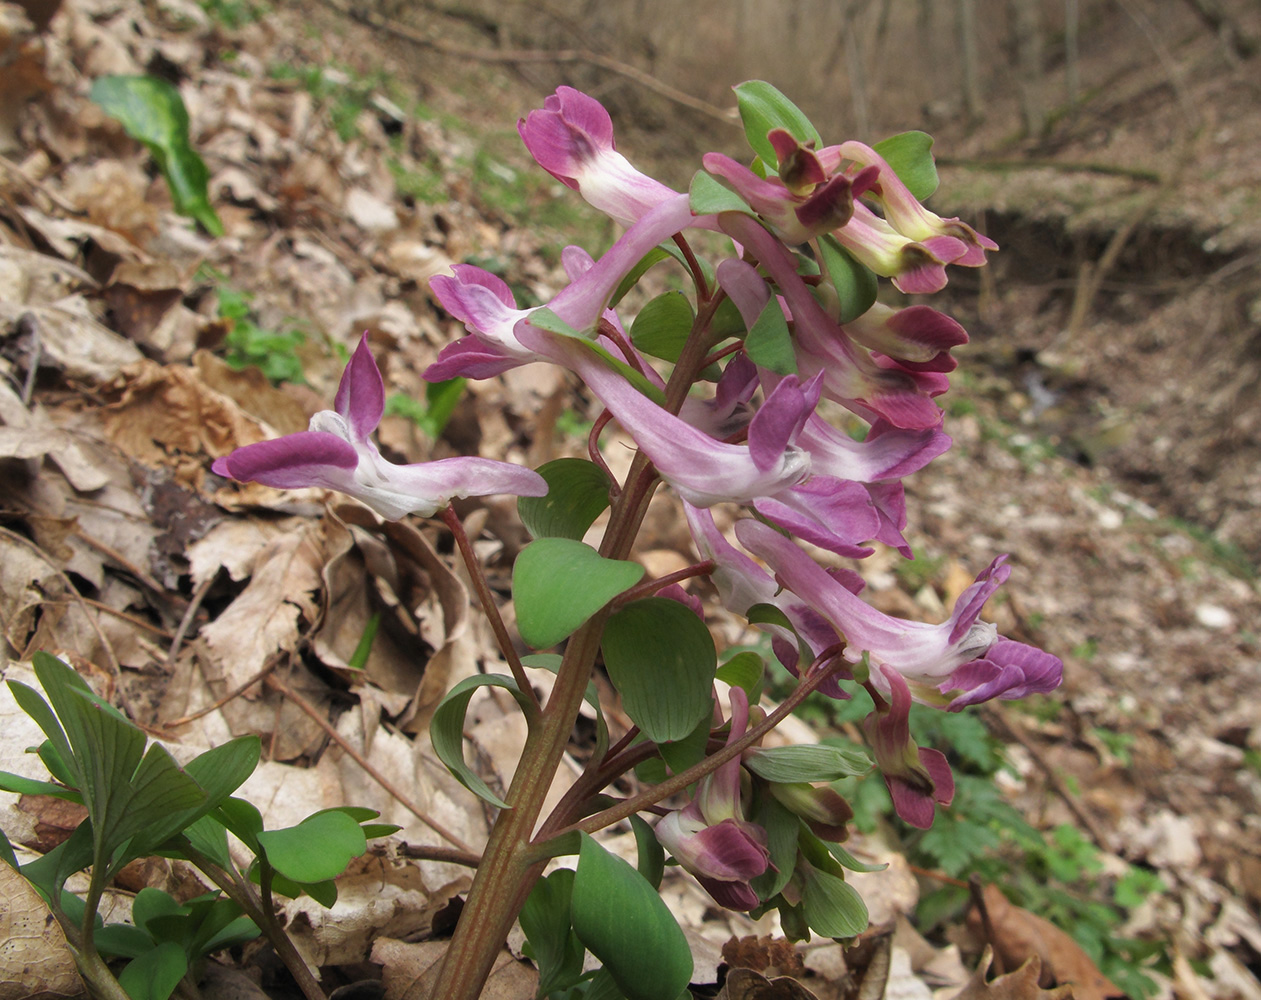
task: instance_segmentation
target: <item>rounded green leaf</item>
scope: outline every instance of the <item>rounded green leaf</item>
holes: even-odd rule
[[[923,201],[935,192],[939,183],[939,179],[931,152],[933,138],[922,131],[907,131],[877,142],[872,148],[883,157],[916,199]]]
[[[825,745],[795,745],[781,747],[749,749],[744,756],[744,764],[755,774],[769,781],[787,783],[838,780],[842,778],[866,774],[872,767],[871,761],[864,752]]]
[[[188,960],[183,948],[172,942],[165,942],[130,962],[118,978],[119,984],[131,1000],[167,1000],[188,970]]]
[[[266,854],[267,861],[276,870],[294,882],[311,883],[334,878],[344,872],[349,862],[366,851],[366,838],[358,822],[343,812],[334,810],[314,814],[293,827],[259,833],[257,839]]]
[[[582,942],[600,961],[629,1000],[656,1000],[679,997],[692,978],[693,960],[684,934],[652,885],[631,865],[608,852],[584,833],[571,898],[574,931]]]
[[[872,271],[849,254],[832,235],[823,235],[818,241],[823,266],[836,290],[841,304],[841,310],[837,320],[842,324],[851,322],[868,311],[876,300],[878,290],[877,277]]]
[[[781,375],[795,374],[797,370],[796,359],[791,336],[786,319],[776,296],[771,296],[745,338],[745,346],[749,359],[762,367]]]
[[[695,316],[691,303],[681,291],[667,291],[647,302],[636,317],[631,326],[631,339],[634,345],[646,354],[672,363],[677,361],[691,332]]]
[[[712,713],[712,685],[717,665],[714,642],[703,622],[681,602],[655,597],[633,602],[612,615],[606,623],[602,639],[603,658],[611,680],[621,694],[626,712],[648,737],[658,743],[686,738]]]
[[[517,557],[513,572],[513,594],[519,632],[528,645],[536,649],[546,649],[568,637],[613,598],[639,581],[646,570],[640,564],[601,557],[593,548],[578,541],[565,538],[540,538],[526,546]]]
[[[451,689],[435,711],[430,723],[430,739],[436,754],[452,774],[470,791],[499,808],[508,808],[507,803],[497,796],[469,766],[463,757],[463,741],[464,721],[470,699],[475,691],[481,686],[497,686],[508,690],[525,710],[531,705],[513,679],[502,675],[475,675],[460,682]]]
[[[813,142],[820,146],[821,139],[817,130],[800,109],[777,89],[767,82],[756,80],[740,84],[734,88],[737,98],[739,111],[749,145],[767,165],[776,165],[778,160],[773,147],[766,137],[773,128],[783,128],[803,144]]]
[[[535,538],[558,537],[579,541],[596,518],[610,505],[609,482],[606,474],[591,461],[575,458],[561,458],[545,464],[537,470],[549,486],[547,494],[541,497],[521,497],[518,501],[518,510],[523,523]]]
[[[749,695],[750,703],[755,703],[760,696],[765,672],[765,663],[760,655],[750,650],[746,650],[733,655],[717,669],[716,678],[734,687],[740,687]]]

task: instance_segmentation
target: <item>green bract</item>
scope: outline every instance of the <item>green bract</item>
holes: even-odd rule
[[[922,131],[907,131],[877,142],[872,148],[883,157],[917,200],[923,201],[935,192],[940,181],[931,152],[933,138]]]
[[[770,84],[763,81],[749,81],[735,87],[740,115],[749,144],[765,164],[774,166],[778,162],[773,148],[766,135],[775,128],[783,128],[803,144],[822,144],[817,130],[796,105]]]

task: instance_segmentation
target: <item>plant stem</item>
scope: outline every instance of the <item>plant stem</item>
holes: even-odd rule
[[[82,977],[89,985],[94,996],[101,1000],[131,1000],[94,947],[83,950],[76,948],[72,949],[76,963]]]
[[[537,719],[537,711],[540,707],[537,697],[525,673],[523,665],[500,614],[493,595],[460,519],[451,506],[447,506],[442,513],[443,519],[453,534],[473,583],[484,612],[491,625],[502,653],[507,661],[518,686],[536,711],[535,713],[526,712],[527,723],[532,727]]]
[[[716,565],[713,560],[705,560],[669,574],[642,582],[622,593],[613,602],[614,608],[621,607],[640,599],[648,597],[676,583],[698,576],[706,575],[712,572]]]
[[[430,994],[435,1000],[476,1000],[516,917],[543,869],[545,861],[535,860],[530,843],[546,796],[572,733],[599,648],[603,627],[611,609],[605,607],[570,636],[550,697],[536,724],[529,731],[505,800],[509,804],[496,820],[460,918]],[[630,553],[659,480],[642,451],[633,460],[622,492],[616,497],[599,554],[608,559],[625,559]],[[708,329],[712,308],[702,308],[666,387],[666,409],[677,415],[710,347]],[[706,289],[700,297],[705,307],[713,307]]]

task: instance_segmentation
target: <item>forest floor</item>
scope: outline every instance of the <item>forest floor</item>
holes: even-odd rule
[[[347,352],[366,328],[394,402],[379,439],[398,461],[474,453],[532,464],[583,451],[592,403],[560,373],[534,365],[468,388],[437,441],[405,400],[425,398],[420,372],[462,329],[433,302],[425,282],[454,262],[472,261],[504,275],[525,305],[560,289],[559,248],[573,241],[598,254],[613,229],[527,159],[514,122],[545,96],[502,65],[468,63],[315,7],[264,12],[246,2],[66,0],[47,30],[35,31],[7,13],[3,29],[17,66],[0,133],[0,617],[15,679],[34,649],[56,651],[153,735],[190,750],[242,732],[263,733],[266,762],[242,789],[275,828],[324,806],[368,805],[404,829],[342,879],[338,917],[303,899],[286,912],[302,949],[331,987],[382,976],[391,998],[433,957],[447,903],[469,884],[463,868],[410,861],[404,845],[442,842],[420,814],[470,845],[484,839],[490,817],[433,759],[425,731],[434,707],[453,682],[500,665],[492,636],[469,613],[468,583],[436,523],[387,524],[318,490],[284,494],[213,477],[209,461],[243,443],[299,429],[331,400]],[[907,481],[912,563],[885,551],[864,562],[869,598],[886,612],[939,621],[961,588],[999,553],[1012,553],[1013,576],[992,611],[1001,632],[1064,657],[1065,683],[1053,696],[982,711],[935,733],[963,776],[958,803],[927,837],[882,819],[879,800],[858,800],[859,848],[892,864],[863,888],[877,924],[910,916],[933,943],[907,951],[899,988],[922,997],[976,965],[956,880],[976,871],[1073,935],[1125,991],[1203,1000],[1261,1000],[1261,643],[1257,575],[1261,544],[1261,110],[1254,58],[1231,65],[1222,39],[1204,32],[1083,103],[1039,140],[1015,140],[1001,123],[939,131],[943,184],[934,208],[975,222],[1004,248],[978,277],[951,278],[950,306],[973,334],[944,405],[955,448]],[[176,214],[148,153],[87,97],[94,78],[147,72],[178,82],[225,235],[210,239]],[[696,886],[673,877],[666,896],[691,933],[700,982],[714,982],[724,941],[774,928],[714,912]],[[507,782],[522,735],[514,714],[492,699],[474,703],[466,731],[487,781]],[[462,508],[493,580],[506,596],[512,558],[526,539],[509,502]],[[46,851],[74,824],[46,798],[0,793],[0,824],[15,844]],[[646,526],[643,559],[655,573],[683,566],[691,546],[677,506],[665,499]],[[23,750],[40,737],[0,688],[0,755],[16,772],[45,777]],[[855,732],[843,710],[812,702],[797,736],[809,739]],[[187,893],[186,874],[170,867],[135,877],[112,900],[121,918],[143,879]],[[837,995],[835,959],[815,948],[806,984],[821,997]],[[274,996],[292,995],[264,955],[241,963]],[[348,666],[369,618],[388,611],[364,669]],[[394,791],[366,779],[356,754],[390,777]],[[619,123],[619,149],[655,140]],[[728,642],[751,641],[714,614]],[[505,980],[502,997],[531,995]]]

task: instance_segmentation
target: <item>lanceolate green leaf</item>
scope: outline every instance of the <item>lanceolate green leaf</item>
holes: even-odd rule
[[[837,292],[841,305],[838,321],[843,324],[851,322],[868,311],[876,300],[878,288],[876,274],[849,254],[833,236],[825,234],[818,240],[823,266]]]
[[[344,872],[351,860],[362,855],[366,849],[366,839],[358,822],[340,810],[330,810],[313,814],[295,826],[278,830],[264,831],[258,834],[258,841],[265,852],[268,863],[278,872],[296,882],[309,883],[332,879]]]
[[[456,684],[446,696],[434,713],[430,725],[430,738],[436,754],[452,774],[473,793],[500,808],[508,808],[507,803],[496,795],[465,761],[463,754],[464,719],[470,699],[477,688],[488,685],[501,687],[509,691],[525,710],[530,704],[513,679],[502,675],[475,675]]]
[[[785,317],[776,297],[772,296],[765,305],[745,338],[746,351],[750,359],[760,366],[781,375],[795,374],[797,370],[791,335]]]
[[[719,667],[715,677],[732,686],[741,687],[749,696],[750,703],[755,704],[760,697],[765,671],[765,664],[760,654],[747,650],[735,654]]]
[[[23,795],[46,795],[82,804],[82,796],[78,791],[51,782],[28,778],[5,771],[0,771],[0,790]]]
[[[664,871],[665,854],[663,848],[652,827],[638,815],[631,815],[630,821],[637,846],[637,869],[653,888],[659,890]]]
[[[608,304],[609,309],[615,308],[628,291],[633,287],[646,272],[658,263],[670,258],[671,254],[664,247],[655,247],[646,254],[625,276],[615,291]]]
[[[800,109],[772,85],[763,81],[750,81],[735,87],[739,110],[749,145],[767,165],[776,165],[778,161],[773,147],[767,138],[768,132],[778,127],[786,130],[802,143],[822,143],[818,131]]]
[[[692,978],[693,962],[686,938],[656,890],[634,867],[608,852],[587,835],[583,834],[571,901],[574,929],[582,943],[599,959],[629,1000],[656,1000],[679,997]]]
[[[917,199],[923,201],[933,194],[938,187],[939,179],[931,152],[933,138],[922,131],[909,131],[892,136],[874,144],[873,149],[880,154]]]
[[[176,211],[197,221],[213,236],[223,235],[223,227],[209,201],[207,187],[209,174],[204,162],[190,144],[188,114],[178,90],[166,81],[146,76],[107,76],[96,78],[90,93],[91,99],[122,124],[129,135],[146,145],[166,179]]]
[[[753,748],[745,754],[744,763],[753,773],[769,781],[789,783],[796,782],[832,781],[842,778],[866,774],[872,766],[869,756],[859,750],[852,751],[825,745],[795,745],[769,748]]]
[[[762,900],[771,900],[788,884],[795,870],[801,821],[775,798],[763,790],[757,797],[753,814],[750,818],[767,832],[771,866],[764,874],[755,878],[750,884]]]
[[[614,597],[639,581],[645,572],[644,567],[636,563],[603,558],[591,547],[575,540],[563,538],[540,538],[526,546],[519,554],[513,570],[513,594],[519,632],[527,644],[536,649],[546,649],[568,637]]]
[[[603,657],[611,680],[622,696],[624,709],[646,735],[656,743],[685,739],[712,711],[712,684],[716,668],[716,653],[711,635],[700,618],[678,601],[655,597],[633,602],[611,616],[605,626],[602,641]]]
[[[868,912],[865,904],[853,886],[836,876],[807,865],[802,868],[804,879],[803,909],[805,918],[811,929],[823,936],[835,938],[850,938],[862,933],[868,926]]]
[[[549,485],[547,495],[540,497],[521,497],[518,501],[518,510],[524,524],[535,538],[558,537],[579,541],[593,522],[610,504],[608,476],[596,465],[588,460],[574,458],[561,458],[540,466],[537,471]]]
[[[147,852],[179,831],[200,807],[206,806],[207,795],[192,777],[182,770],[164,747],[155,743],[149,749],[136,771],[131,788],[132,794],[122,815],[115,818],[105,834],[119,844],[134,837],[138,840],[126,852],[128,859]]]

